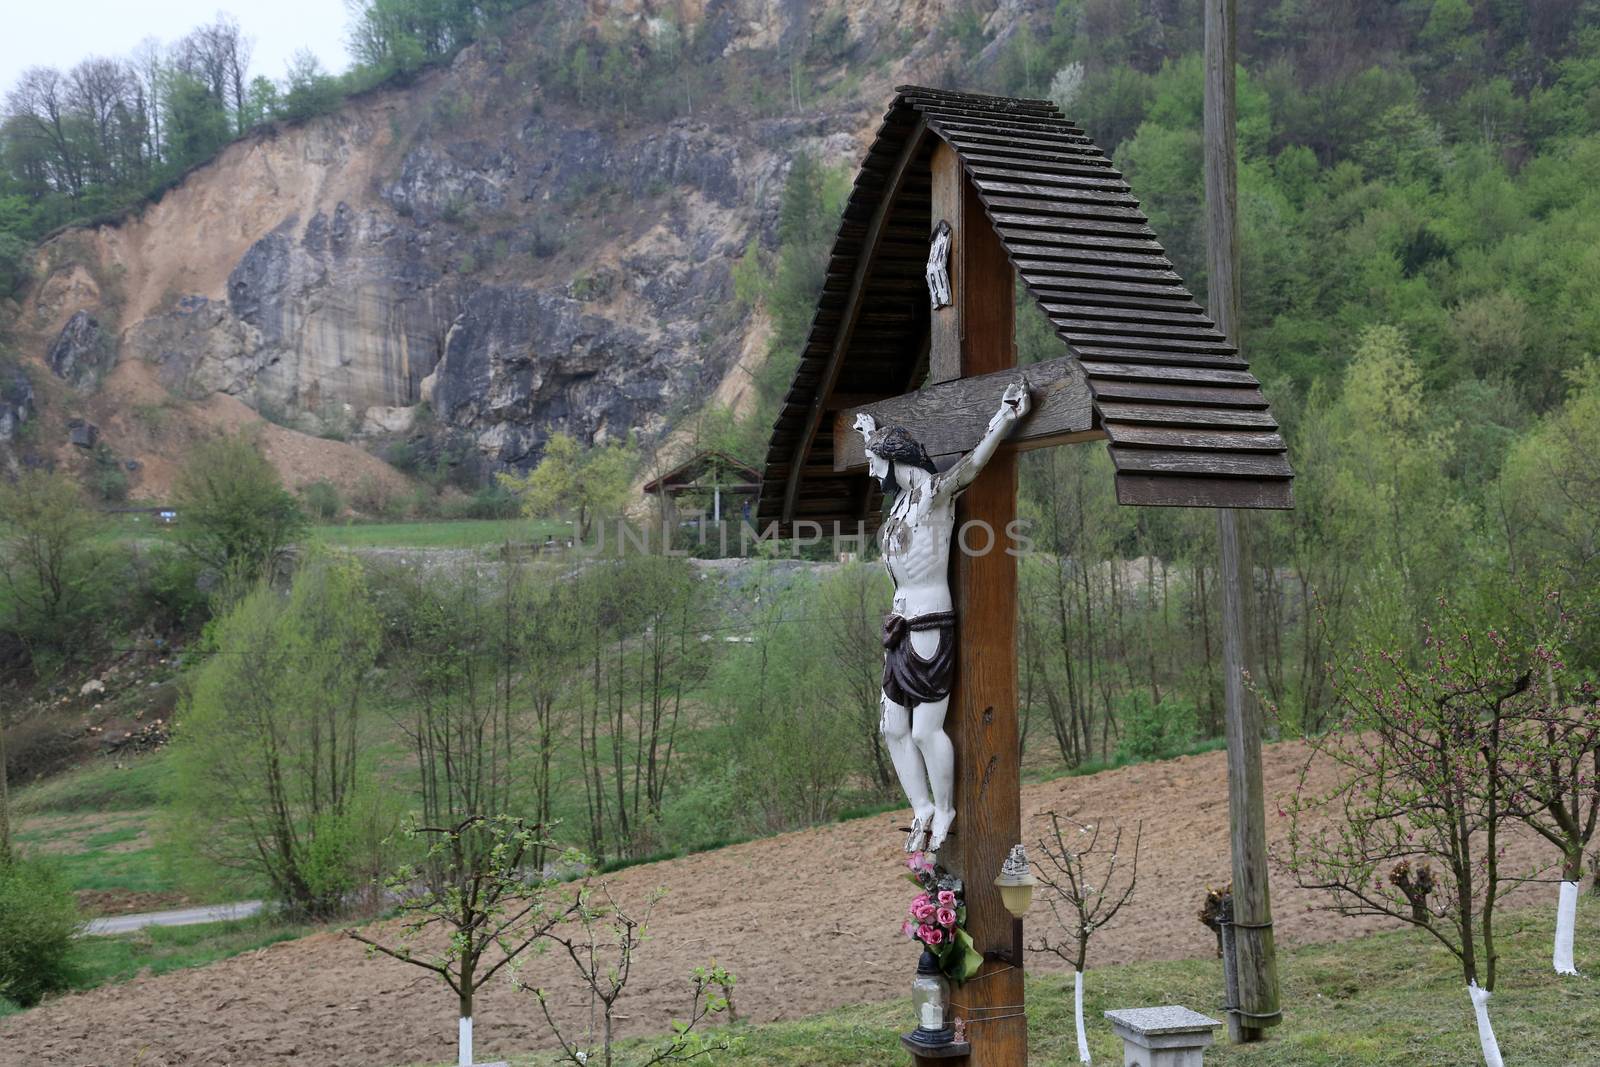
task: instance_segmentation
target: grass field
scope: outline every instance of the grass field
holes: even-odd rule
[[[216,879],[196,877],[196,867],[186,865],[172,841],[161,833],[161,808],[169,772],[165,756],[161,752],[112,760],[99,760],[19,790],[14,797],[18,842],[27,853],[46,857],[59,868],[71,889],[92,897],[130,902],[114,911],[139,911],[259,896],[264,887],[225,887]],[[92,902],[86,910],[92,915],[99,912]],[[147,901],[132,899],[135,895],[152,897]]]
[[[1264,1044],[1228,1047],[1224,1030],[1218,1045],[1206,1051],[1205,1063],[1222,1067],[1466,1067],[1482,1061],[1468,997],[1456,963],[1426,933],[1406,932],[1280,952],[1284,1021]],[[1600,983],[1591,978],[1557,978],[1550,968],[1551,913],[1536,911],[1506,914],[1499,921],[1502,952],[1499,986],[1489,1008],[1506,1062],[1521,1067],[1593,1067],[1600,1059]],[[799,1021],[729,1029],[735,1047],[710,1060],[759,1067],[902,1067],[908,1061],[897,1035],[911,1028],[908,1001],[850,1008]],[[1102,1016],[1109,1009],[1179,1003],[1215,1017],[1221,973],[1214,959],[1128,965],[1088,972],[1085,981],[1085,1017],[1094,1063],[1121,1063],[1121,1045]],[[1077,1063],[1070,977],[1046,976],[1028,980],[1030,1061],[1035,1067],[1068,1067]],[[1579,963],[1600,969],[1600,902],[1591,897],[1582,902],[1578,932]],[[513,1067],[555,1063],[548,1053],[513,1058]],[[628,1042],[622,1063],[638,1062],[650,1043]]]
[[[385,523],[357,523],[334,525],[320,525],[313,528],[313,536],[324,543],[343,547],[364,548],[473,548],[499,545],[504,543],[525,544],[544,541],[548,537],[568,534],[570,527],[561,521],[533,521],[518,519],[433,521]]]

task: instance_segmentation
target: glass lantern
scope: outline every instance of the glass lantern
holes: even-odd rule
[[[948,1000],[948,984],[940,970],[937,958],[930,949],[925,948],[920,958],[912,988],[912,1003],[918,1027],[907,1039],[913,1043],[927,1047],[947,1045],[953,1040],[951,1029],[946,1021],[946,1008]]]

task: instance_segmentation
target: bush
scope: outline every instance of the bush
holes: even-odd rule
[[[17,783],[47,776],[65,768],[73,762],[78,752],[78,737],[80,732],[48,716],[38,716],[6,726],[6,758],[3,770],[10,782]]]
[[[80,927],[75,901],[55,868],[39,861],[15,859],[0,865],[0,996],[26,1008],[39,1002],[45,994],[67,987],[71,976],[69,957],[71,944]]]
[[[1123,728],[1123,736],[1117,751],[1118,762],[1161,758],[1172,754],[1193,742],[1197,734],[1197,717],[1195,707],[1187,702],[1169,698],[1157,704],[1149,704],[1137,695],[1131,695],[1122,701],[1118,716]]]
[[[335,519],[342,509],[343,505],[337,487],[324,479],[304,486],[301,491],[307,509],[313,516],[324,521]]]
[[[202,581],[206,570],[194,557],[159,544],[136,562],[139,595],[142,601],[140,616],[159,632],[197,632],[209,616],[208,586]]]
[[[273,567],[287,547],[303,533],[307,520],[253,437],[242,434],[208,441],[193,449],[177,481],[176,495],[180,520],[178,531],[181,544],[198,560],[223,572],[251,580]]]
[[[497,481],[479,488],[470,499],[465,510],[467,517],[478,519],[508,519],[518,517],[521,509],[520,500]]]

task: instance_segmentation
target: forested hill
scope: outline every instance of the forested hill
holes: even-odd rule
[[[1116,155],[1184,273],[1202,289],[1200,5],[1192,0],[680,4],[370,0],[353,16],[354,69],[337,77],[300,63],[279,83],[252,70],[225,20],[163,50],[24,74],[13,84],[0,137],[0,285],[11,291],[0,371],[0,450],[80,467],[103,493],[157,496],[191,433],[261,417],[309,434],[357,441],[405,468],[470,483],[495,467],[530,465],[553,428],[587,439],[658,438],[673,425],[736,450],[755,450],[805,324],[844,185],[895,81],[1053,98]],[[1241,175],[1248,350],[1291,426],[1344,402],[1345,369],[1406,383],[1372,417],[1474,487],[1493,482],[1516,440],[1567,397],[1570,375],[1600,344],[1600,305],[1589,296],[1600,237],[1600,6],[1591,0],[1347,0],[1323,4],[1242,2]],[[93,448],[66,444],[75,419],[97,426]],[[1033,322],[1027,348],[1045,345]]]

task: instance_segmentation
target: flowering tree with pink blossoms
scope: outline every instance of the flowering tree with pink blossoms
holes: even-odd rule
[[[1519,702],[1520,717],[1507,735],[1504,801],[1506,811],[1556,847],[1561,858],[1560,888],[1553,958],[1554,969],[1560,974],[1577,975],[1573,957],[1573,935],[1585,852],[1600,825],[1600,693],[1592,679],[1569,679],[1569,667],[1560,651],[1572,644],[1573,623],[1553,593],[1545,601],[1553,620],[1548,638],[1536,646],[1531,656],[1533,669],[1527,698]]]
[[[1505,870],[1501,837],[1518,754],[1512,739],[1540,699],[1535,667],[1551,654],[1542,645],[1520,650],[1500,632],[1471,629],[1444,604],[1442,624],[1426,630],[1415,664],[1392,650],[1361,655],[1334,679],[1340,718],[1332,732],[1315,740],[1290,808],[1291,826],[1286,864],[1301,886],[1328,892],[1330,909],[1348,916],[1381,915],[1423,928],[1459,961],[1475,1011],[1486,1064],[1497,1067],[1502,1063],[1486,1011],[1496,978],[1495,908],[1507,885],[1534,875]],[[1334,786],[1320,791],[1311,785],[1311,765],[1332,762],[1338,771]]]

